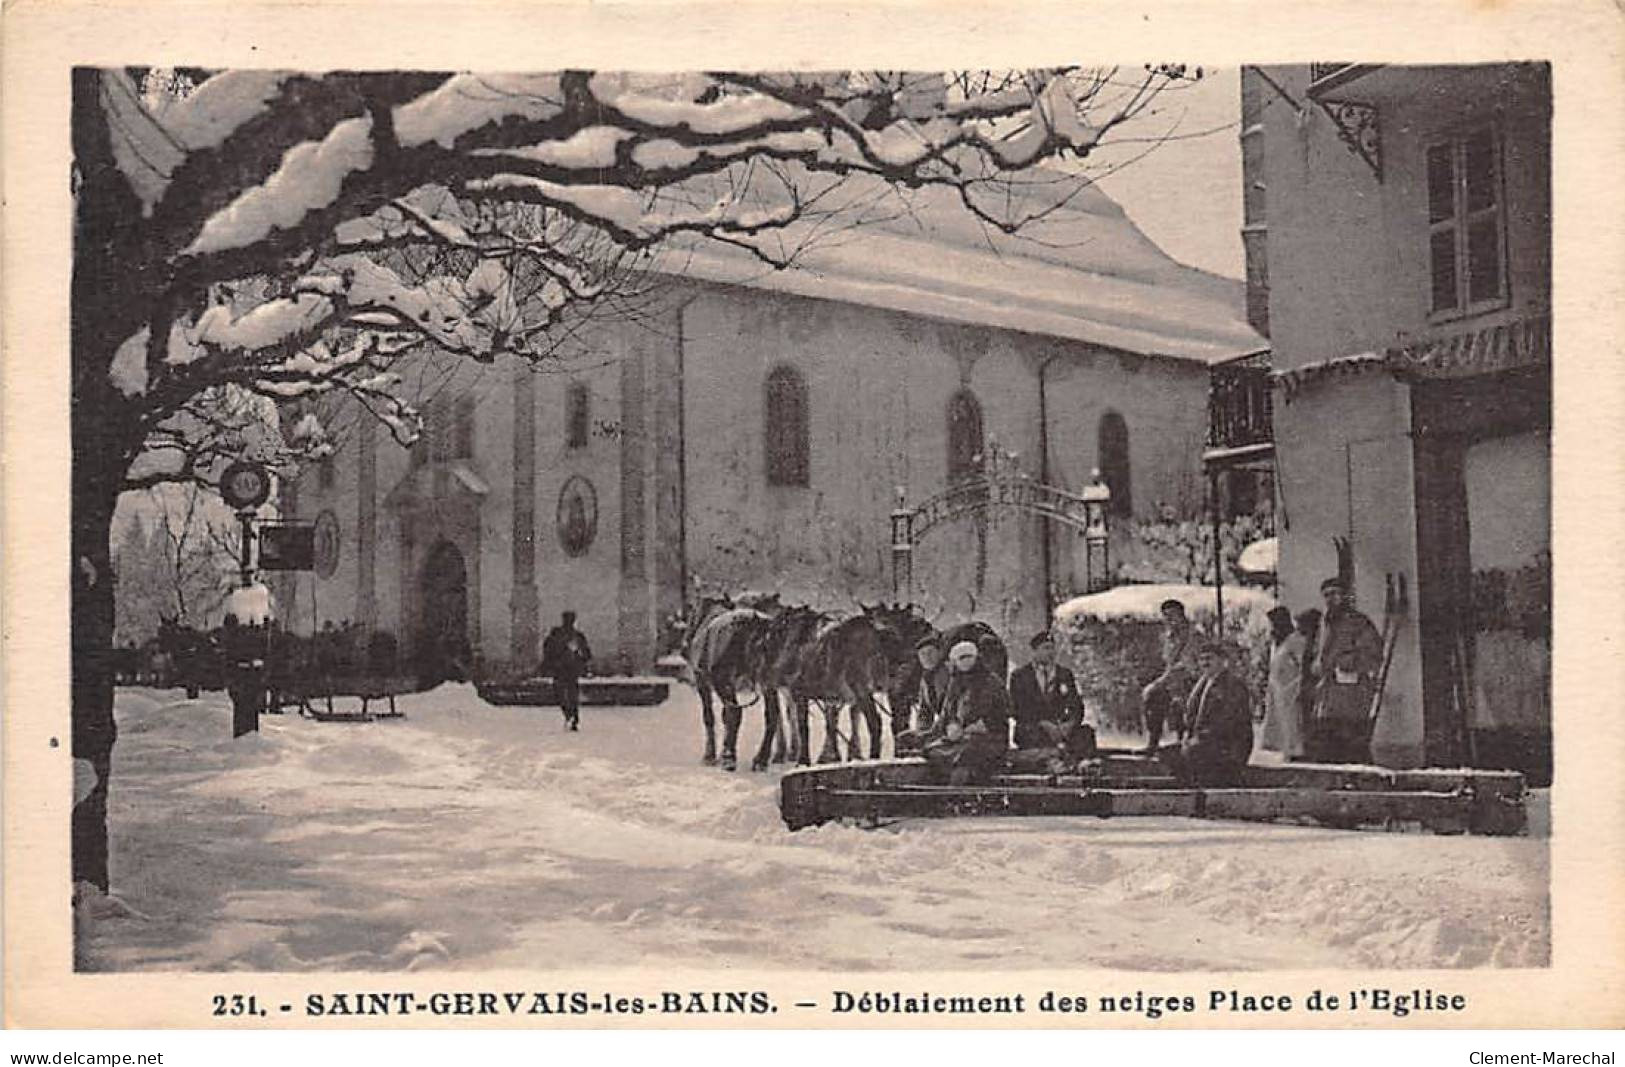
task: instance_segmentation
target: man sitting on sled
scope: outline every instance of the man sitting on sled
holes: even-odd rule
[[[1189,693],[1185,714],[1188,730],[1186,738],[1177,745],[1160,749],[1158,758],[1183,785],[1222,786],[1238,784],[1253,748],[1253,726],[1250,696],[1243,681],[1228,669],[1224,648],[1218,641],[1204,640],[1197,645],[1198,676]]]
[[[951,676],[937,725],[925,738],[924,755],[938,779],[957,785],[986,780],[1002,767],[1008,750],[1009,699],[1001,680],[995,678],[980,664],[977,646],[973,642],[963,641],[953,646],[949,653]]]
[[[1034,635],[1030,641],[1033,661],[1013,672],[1010,682],[1010,697],[1015,725],[1016,764],[1021,767],[1033,766],[1059,772],[1095,755],[1096,745],[1095,732],[1084,720],[1084,709],[1073,672],[1056,663],[1056,650],[1053,636],[1046,630]]]

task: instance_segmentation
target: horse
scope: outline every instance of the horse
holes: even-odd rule
[[[821,704],[825,721],[825,740],[817,762],[835,762],[841,758],[837,737],[838,712],[843,705],[850,709],[851,735],[848,741],[849,756],[860,759],[859,722],[868,728],[868,759],[880,759],[882,747],[881,718],[874,694],[885,692],[890,702],[901,700],[902,682],[912,662],[915,642],[932,632],[929,622],[907,607],[892,605],[883,607],[865,606],[861,614],[826,623],[817,630],[812,650],[805,657],[799,683],[803,691]],[[806,710],[798,705],[796,726],[802,764],[807,762],[808,739]]]
[[[755,600],[760,606],[726,606],[721,599],[710,599],[701,622],[691,635],[687,657],[692,681],[701,700],[706,739],[703,764],[718,764],[725,770],[734,770],[737,765],[737,738],[743,710],[736,695],[741,684],[753,682],[748,669],[747,652],[758,631],[779,612],[776,595]],[[715,730],[715,720],[711,698],[713,694],[721,699],[724,730],[719,760]]]
[[[760,747],[752,763],[752,770],[764,771],[770,762],[784,762],[787,758],[802,763],[806,744],[781,701],[781,692],[788,692],[791,704],[804,720],[807,697],[801,687],[802,673],[819,628],[829,621],[827,616],[808,607],[797,606],[786,609],[752,634],[746,649],[747,671],[764,702],[764,733]]]

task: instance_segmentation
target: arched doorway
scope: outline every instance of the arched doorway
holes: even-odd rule
[[[431,550],[420,574],[420,593],[419,668],[420,680],[431,685],[446,680],[467,680],[469,676],[471,649],[468,633],[468,593],[467,572],[462,553],[450,541],[440,541]]]

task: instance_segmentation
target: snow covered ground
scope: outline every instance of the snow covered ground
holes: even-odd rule
[[[122,690],[110,818],[115,906],[84,910],[79,965],[92,970],[249,970],[545,969],[628,965],[862,970],[1099,967],[1145,971],[1327,967],[1540,966],[1550,961],[1548,852],[1543,797],[1536,797],[1532,837],[1512,839],[1344,832],[1299,827],[1160,819],[992,819],[904,823],[878,831],[835,825],[788,834],[776,814],[776,776],[701,768],[697,701],[683,686],[660,708],[585,708],[582,732],[565,733],[557,710],[489,707],[469,687],[449,686],[401,701],[407,719],[351,725],[266,716],[260,735],[231,741],[229,704],[219,693],[184,702],[176,691]],[[748,712],[742,753],[759,738],[759,716]]]

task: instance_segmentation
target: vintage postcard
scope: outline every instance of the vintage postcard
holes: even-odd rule
[[[1614,5],[1440,4],[1397,18],[1334,7],[976,8],[14,5],[7,13],[5,284],[6,1021],[21,1027],[1618,1027],[1625,1019],[1619,640],[1621,16]]]

